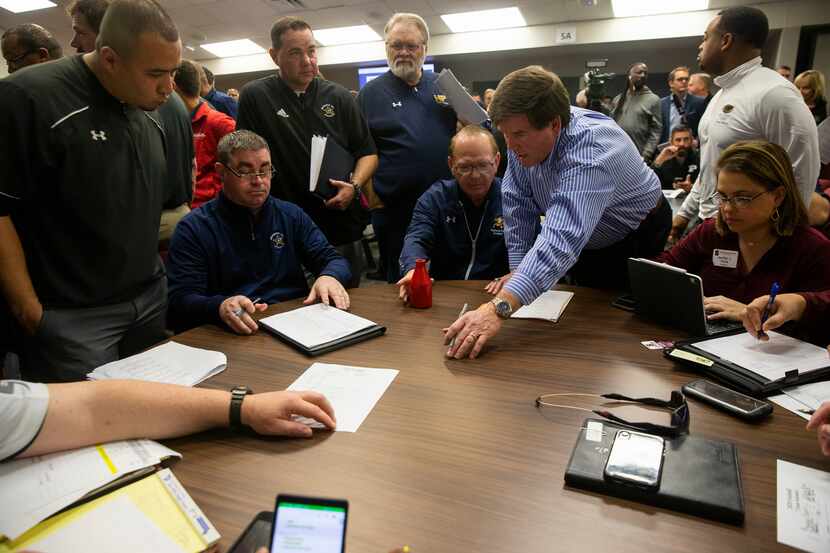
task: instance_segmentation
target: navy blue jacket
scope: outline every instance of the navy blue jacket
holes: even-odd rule
[[[424,71],[418,86],[412,87],[389,71],[366,84],[357,97],[358,104],[366,119],[377,149],[379,164],[373,178],[373,189],[388,209],[400,209],[408,214],[420,196],[438,179],[452,178],[446,161],[449,143],[456,130],[456,114],[436,85],[437,75],[430,71]]]
[[[430,276],[437,280],[491,279],[509,273],[507,252],[504,240],[504,223],[502,211],[501,179],[496,177],[493,182],[483,205],[477,209],[462,191],[456,180],[442,180],[433,184],[418,200],[405,238],[400,260],[401,274],[405,273],[414,267],[418,258],[430,259]]]
[[[346,284],[351,277],[348,262],[329,244],[320,230],[298,206],[269,196],[256,222],[248,209],[232,203],[221,190],[217,197],[184,217],[178,224],[171,241],[168,260],[169,302],[170,325],[179,330],[207,323],[222,323],[217,309],[226,298],[236,295],[243,295],[251,299],[261,297],[263,302],[271,304],[308,295],[309,290],[302,266],[316,275],[329,275]]]
[[[700,120],[706,108],[706,99],[687,93],[685,103],[685,113],[687,121],[686,125],[692,129],[693,135],[696,139],[698,136],[698,128]],[[670,94],[660,99],[660,106],[663,124],[660,141],[661,144],[670,140],[670,110],[672,99],[672,95]]]

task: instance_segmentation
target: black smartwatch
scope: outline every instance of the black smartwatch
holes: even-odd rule
[[[241,430],[244,426],[241,421],[241,408],[244,397],[254,392],[246,386],[242,385],[234,387],[231,391],[231,398],[229,410],[229,416],[230,428],[235,431]]]

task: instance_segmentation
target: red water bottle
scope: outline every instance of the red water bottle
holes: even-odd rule
[[[409,302],[412,307],[419,308],[429,308],[432,304],[432,283],[426,267],[426,260],[417,258],[414,273],[409,285]]]

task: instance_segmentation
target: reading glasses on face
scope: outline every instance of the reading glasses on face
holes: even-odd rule
[[[237,177],[248,182],[254,182],[257,178],[270,179],[276,174],[276,169],[272,166],[267,170],[259,172],[239,172],[232,167],[224,163],[221,164]]]
[[[472,165],[457,165],[454,167],[457,172],[465,176],[477,172],[480,174],[486,174],[486,172],[492,168],[493,164],[492,162],[483,163]]]
[[[771,191],[764,191],[752,196],[737,196],[729,197],[718,192],[714,194],[714,197],[719,204],[719,205],[723,206],[727,204],[731,205],[733,208],[740,209],[748,207],[753,201],[762,195]]]
[[[387,45],[393,50],[399,52],[405,50],[412,52],[418,51],[423,45],[422,43],[405,43],[395,41],[397,42],[387,42]]]

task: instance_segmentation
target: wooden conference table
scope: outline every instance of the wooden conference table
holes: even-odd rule
[[[223,550],[228,548],[258,511],[271,510],[277,492],[349,499],[348,551],[360,553],[384,552],[407,543],[415,553],[465,552],[640,551],[682,552],[727,551],[795,551],[776,542],[776,458],[781,458],[817,468],[830,469],[830,460],[821,456],[814,433],[804,431],[804,421],[776,406],[774,415],[759,425],[748,424],[690,399],[692,433],[738,444],[746,505],[746,524],[740,528],[564,487],[563,474],[585,413],[562,409],[538,411],[533,403],[538,394],[554,392],[618,393],[666,398],[695,376],[639,344],[641,340],[675,338],[674,333],[610,306],[611,294],[579,287],[559,324],[525,320],[509,321],[480,360],[445,360],[440,329],[454,319],[465,301],[474,307],[487,299],[481,282],[439,282],[434,288],[432,309],[418,311],[399,304],[394,286],[373,286],[351,291],[353,312],[387,326],[387,335],[310,360],[263,332],[244,338],[209,325],[176,336],[181,343],[226,352],[228,369],[203,385],[226,389],[243,383],[260,392],[288,387],[313,361],[396,369],[401,372],[356,433],[316,433],[312,439],[270,439],[216,431],[165,442],[185,456],[173,470],[222,535]],[[298,306],[298,301],[270,307],[269,314]]]

